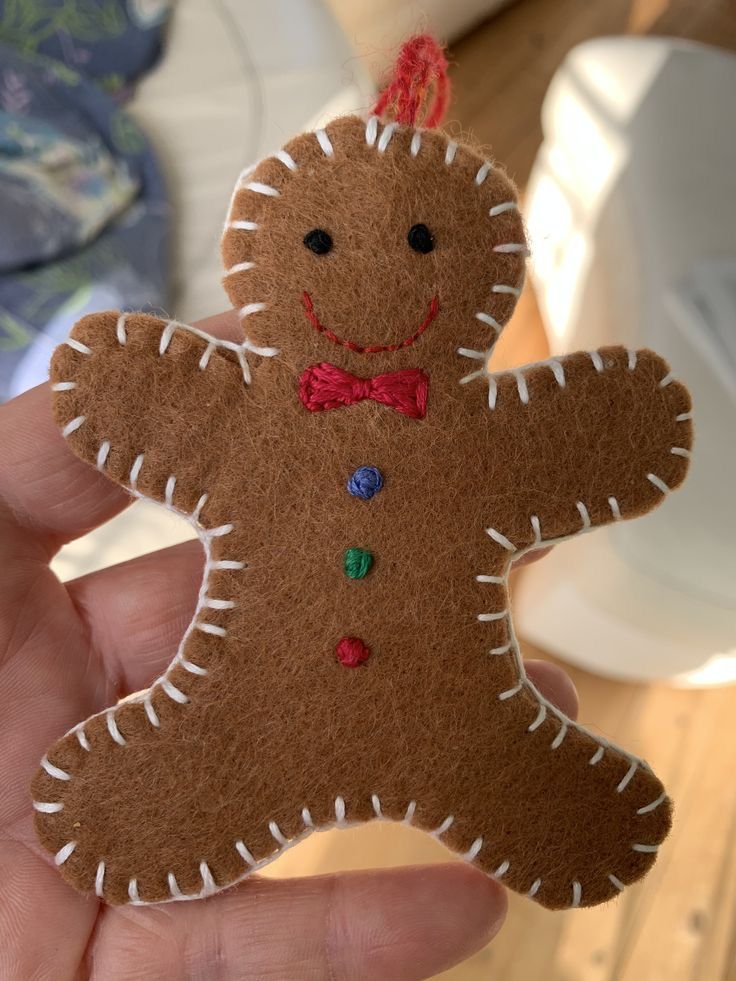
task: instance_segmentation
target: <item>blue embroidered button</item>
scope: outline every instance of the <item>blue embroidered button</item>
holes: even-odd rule
[[[383,488],[383,479],[381,473],[376,467],[370,466],[361,466],[350,477],[347,482],[347,489],[350,494],[365,500],[369,500]]]

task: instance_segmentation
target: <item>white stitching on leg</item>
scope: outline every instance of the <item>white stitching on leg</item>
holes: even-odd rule
[[[334,806],[335,816],[337,825],[341,826],[345,825],[345,820],[346,810],[344,798],[339,794],[335,799]]]
[[[502,692],[497,696],[499,701],[504,701],[509,699],[515,696],[522,691],[524,686],[522,682],[512,688]]]
[[[104,884],[106,865],[103,859],[98,864],[95,877],[95,894],[100,898],[104,898]]]
[[[547,709],[544,703],[540,703],[538,714],[532,723],[528,726],[527,731],[532,732],[536,731],[546,718],[547,713]]]
[[[57,851],[54,857],[54,861],[57,866],[59,866],[65,863],[76,848],[76,841],[70,841]]]
[[[268,824],[269,831],[278,844],[282,846],[287,846],[288,841],[281,831],[278,824],[275,821],[271,820]]]
[[[81,427],[86,422],[86,416],[82,415],[73,419],[64,426],[62,430],[62,436],[66,438]]]
[[[531,515],[530,520],[534,534],[534,543],[537,545],[541,545],[542,541],[540,518],[536,515]]]
[[[42,802],[34,800],[32,803],[33,809],[39,812],[48,814],[60,812],[64,807],[63,803],[59,802]]]
[[[430,832],[430,835],[436,838],[440,838],[452,825],[454,821],[454,817],[450,814],[437,828]]]
[[[131,468],[129,476],[129,484],[132,489],[136,489],[137,482],[144,460],[144,454],[140,453],[136,458]]]
[[[523,372],[519,369],[511,371],[516,380],[519,398],[522,404],[529,404],[529,393],[527,384]]]
[[[200,894],[201,897],[209,896],[217,892],[218,888],[207,862],[203,860],[200,862],[199,869],[200,875],[202,882],[202,888]]]
[[[572,897],[571,908],[576,908],[580,906],[582,895],[582,887],[579,881],[575,880],[572,884]]]
[[[564,720],[560,729],[554,739],[550,745],[551,750],[556,750],[562,743],[567,733],[568,729],[568,723]]]
[[[173,496],[176,484],[176,477],[172,475],[168,477],[165,487],[165,503],[169,508],[173,508]]]
[[[504,860],[497,868],[493,874],[493,877],[497,879],[503,878],[510,866],[510,862],[508,860]]]
[[[648,804],[637,809],[637,815],[643,815],[652,812],[664,802],[666,798],[666,792],[663,792],[657,799]]]
[[[69,781],[71,778],[71,774],[56,766],[49,761],[46,755],[44,755],[39,763],[49,776],[62,781]]]
[[[235,848],[246,863],[252,867],[257,864],[252,854],[247,848],[242,840],[235,841]]]
[[[99,447],[96,459],[96,465],[98,470],[103,470],[109,454],[110,449],[110,445],[109,441],[103,441]]]
[[[167,875],[167,881],[170,894],[174,899],[182,899],[183,895],[178,885],[175,875],[171,871]]]
[[[483,838],[482,836],[475,839],[469,849],[461,855],[462,859],[469,862],[473,861],[481,849],[483,844]]]

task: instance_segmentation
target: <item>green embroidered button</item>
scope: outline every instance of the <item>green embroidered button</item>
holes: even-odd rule
[[[344,555],[344,570],[346,575],[352,579],[361,579],[365,577],[371,569],[373,562],[373,556],[370,552],[360,548],[348,548]]]

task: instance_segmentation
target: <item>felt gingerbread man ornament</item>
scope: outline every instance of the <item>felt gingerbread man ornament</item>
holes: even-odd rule
[[[196,611],[169,669],[148,688],[79,724],[49,749],[32,784],[38,836],[70,884],[114,904],[196,898],[233,884],[315,830],[377,819],[404,822],[426,831],[487,873],[550,909],[593,905],[609,899],[647,872],[670,826],[670,801],[648,764],[563,716],[526,678],[512,623],[507,579],[511,562],[526,552],[652,510],[685,478],[691,441],[690,397],[657,354],[613,346],[493,373],[488,356],[521,291],[527,247],[513,185],[498,167],[434,128],[447,96],[443,57],[431,40],[417,37],[404,47],[395,80],[367,120],[352,115],[298,137],[242,177],[233,193],[222,242],[226,291],[240,313],[245,340],[231,343],[162,317],[114,311],[85,316],[54,355],[51,371],[57,421],[74,452],[117,483],[188,518],[204,545],[205,569]]]

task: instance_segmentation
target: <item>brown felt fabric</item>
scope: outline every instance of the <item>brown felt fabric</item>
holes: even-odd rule
[[[125,746],[113,741],[104,714],[84,723],[89,750],[71,733],[49,748],[48,759],[72,777],[61,781],[40,770],[33,781],[34,800],[64,803],[60,813],[37,815],[38,835],[50,852],[77,842],[60,871],[78,889],[93,890],[99,862],[105,861],[104,899],[127,903],[133,878],[142,901],[168,900],[170,872],[184,894],[202,889],[202,860],[222,887],[249,871],[234,843],[241,840],[257,862],[279,851],[273,828],[289,839],[304,833],[303,807],[317,826],[335,821],[338,796],[348,822],[373,819],[375,794],[385,817],[402,820],[414,801],[413,824],[430,831],[454,817],[441,839],[459,853],[477,847],[474,862],[509,885],[553,909],[572,905],[578,883],[583,906],[617,895],[615,882],[633,883],[656,857],[631,847],[661,843],[670,825],[670,802],[638,814],[662,795],[661,782],[641,764],[619,793],[631,759],[612,746],[599,751],[599,739],[564,721],[552,711],[530,732],[541,708],[530,684],[501,700],[521,683],[515,653],[490,654],[514,641],[507,620],[478,621],[477,614],[499,612],[509,606],[505,583],[478,582],[476,575],[503,576],[512,554],[484,530],[492,526],[518,549],[535,544],[535,515],[544,541],[573,535],[582,529],[581,501],[593,526],[613,521],[612,497],[624,519],[646,513],[664,498],[649,473],[673,489],[684,479],[687,460],[670,449],[690,447],[689,397],[656,354],[603,348],[599,365],[585,352],[562,359],[564,388],[546,364],[523,370],[529,399],[523,403],[516,374],[498,376],[496,406],[488,409],[488,379],[458,380],[482,364],[457,355],[457,347],[488,349],[494,332],[473,316],[481,309],[506,322],[514,296],[491,293],[493,283],[519,284],[523,263],[519,255],[493,253],[494,244],[524,241],[516,211],[489,218],[488,209],[514,195],[509,181],[494,170],[480,187],[473,181],[481,160],[462,146],[450,166],[444,163],[446,137],[425,132],[418,157],[409,155],[410,130],[397,130],[384,154],[365,144],[364,123],[349,118],[328,126],[335,156],[327,158],[312,134],[288,144],[297,172],[271,158],[247,178],[279,189],[279,198],[240,190],[233,218],[259,222],[257,232],[229,230],[224,239],[225,267],[249,260],[256,266],[226,279],[233,302],[270,304],[244,322],[250,341],[282,350],[275,358],[250,357],[254,382],[246,387],[236,355],[218,350],[199,368],[208,341],[178,329],[164,354],[158,353],[165,322],[143,314],[127,317],[125,345],[118,341],[116,311],[83,318],[72,334],[91,354],[60,346],[52,362],[52,382],[77,382],[54,397],[59,426],[84,416],[68,443],[93,464],[104,441],[110,442],[104,472],[125,486],[141,453],[137,490],[161,502],[174,475],[173,506],[190,514],[206,492],[200,520],[207,529],[233,524],[231,532],[212,539],[212,561],[243,561],[246,568],[211,570],[207,596],[237,603],[233,609],[202,609],[197,620],[225,629],[226,637],[193,630],[183,653],[206,677],[174,665],[167,677],[189,700],[179,705],[156,683],[150,700],[161,726],[153,727],[140,701],[120,704],[113,715]],[[298,375],[317,361],[329,361],[361,377],[416,366],[431,376],[427,417],[416,421],[372,401],[312,414],[298,400]],[[361,344],[394,342],[414,332],[434,294],[441,312],[415,344],[395,353],[359,354],[336,345],[308,324],[299,297],[306,288],[325,326]],[[364,464],[380,468],[385,487],[368,502],[347,494],[346,479]],[[361,668],[345,669],[335,657],[335,644],[343,635],[361,637],[373,652]],[[375,563],[366,578],[352,581],[343,572],[343,554],[351,546],[372,551]],[[409,250],[405,232],[418,221],[432,229],[437,248],[425,256]],[[329,230],[336,248],[316,257],[301,242],[313,226]]]

